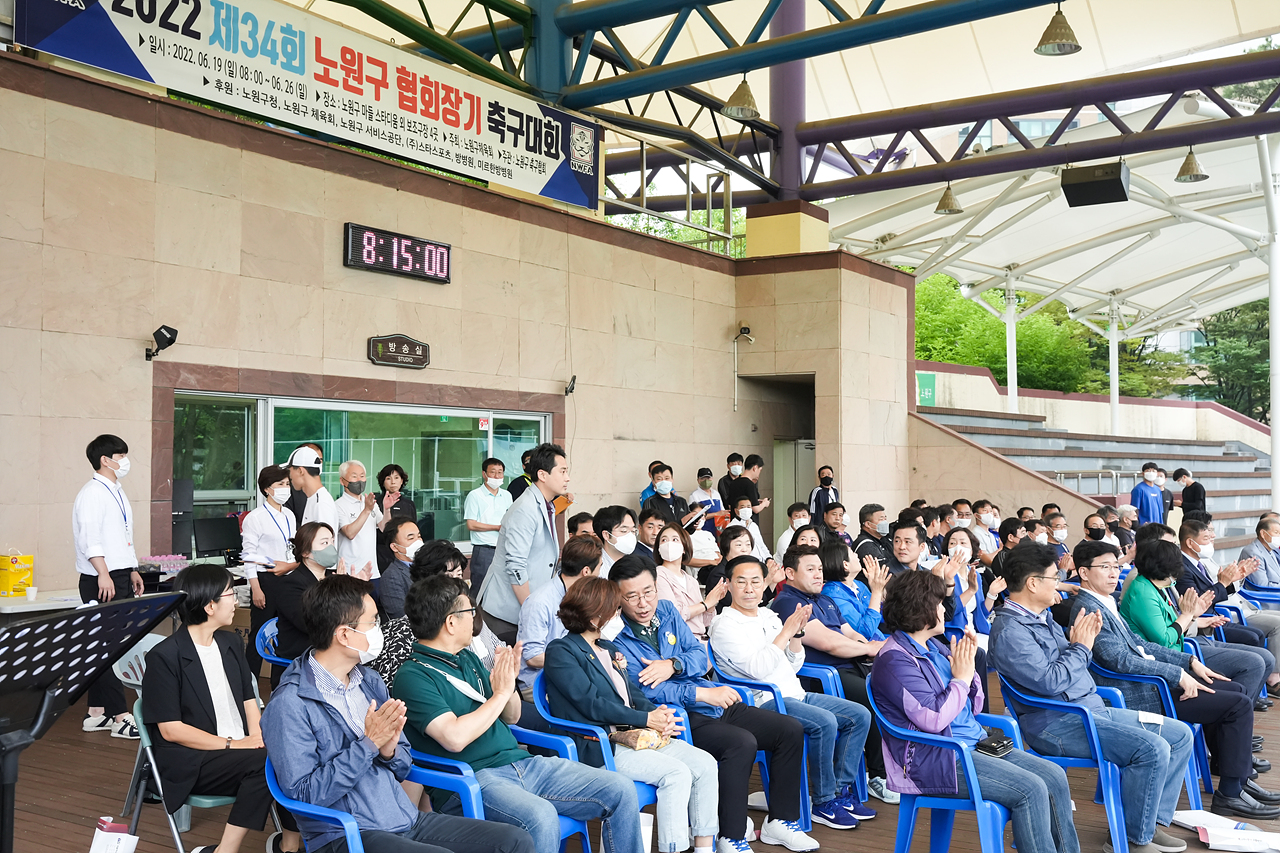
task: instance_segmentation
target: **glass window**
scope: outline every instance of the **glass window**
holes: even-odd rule
[[[175,397],[173,478],[193,480],[197,501],[202,492],[252,492],[256,487],[256,470],[253,466],[254,400],[230,401],[198,397]]]
[[[504,479],[507,484],[524,474],[519,461],[525,451],[535,448],[541,441],[541,420],[503,416],[496,416],[493,421],[493,456],[503,461],[505,468]]]
[[[322,479],[325,487],[335,495],[339,492],[338,465],[351,458],[365,463],[370,479],[375,481],[380,468],[393,462],[404,468],[409,478],[405,491],[416,506],[424,538],[446,538],[459,541],[467,538],[463,517],[463,503],[467,493],[481,484],[480,462],[488,455],[489,437],[488,419],[477,413],[442,414],[408,411],[325,410],[279,405],[273,408],[272,460],[282,464],[294,448],[304,442],[315,442],[323,448],[325,463]],[[541,421],[531,421],[536,432]]]

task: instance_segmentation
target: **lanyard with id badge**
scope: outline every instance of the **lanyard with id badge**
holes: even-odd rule
[[[98,481],[109,493],[119,509],[123,520],[126,543],[127,547],[133,548],[131,525],[124,501],[116,490],[100,480]]]

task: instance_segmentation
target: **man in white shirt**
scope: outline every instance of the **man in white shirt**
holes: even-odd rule
[[[875,818],[876,812],[862,805],[853,791],[872,715],[866,707],[838,697],[806,692],[795,675],[805,661],[805,649],[797,635],[811,619],[811,606],[797,607],[784,623],[773,610],[759,608],[765,587],[765,570],[762,563],[749,554],[734,559],[727,565],[733,602],[712,621],[709,631],[710,644],[719,668],[727,675],[774,684],[784,697],[786,708],[776,708],[774,694],[756,690],[756,704],[762,708],[785,713],[800,720],[809,738],[813,821],[838,829],[857,827],[859,819]]]
[[[260,672],[262,661],[252,640],[265,622],[275,615],[270,593],[276,575],[287,574],[299,565],[292,559],[292,540],[296,533],[296,518],[283,508],[291,493],[288,470],[281,466],[271,465],[262,469],[257,480],[261,501],[257,507],[246,515],[241,525],[242,546],[241,551],[244,573],[251,589],[250,639],[245,652],[250,670],[256,677]]]
[[[504,462],[496,458],[486,458],[482,464],[484,484],[468,493],[464,505],[464,521],[469,532],[472,548],[470,560],[470,580],[472,589],[479,590],[493,560],[502,519],[513,503],[513,497],[503,486],[505,470]]]
[[[777,541],[774,556],[775,560],[782,562],[783,557],[791,543],[797,529],[811,523],[811,517],[809,507],[800,501],[792,504],[788,509],[788,515],[789,523],[787,528],[782,532]]]
[[[72,513],[73,536],[81,599],[85,604],[131,598],[143,593],[143,582],[137,570],[138,561],[134,547],[133,510],[119,482],[131,470],[127,444],[118,436],[105,434],[94,438],[86,447],[86,455],[96,473],[76,496]],[[81,725],[85,732],[110,731],[113,737],[137,739],[138,733],[133,717],[128,713],[122,684],[108,668],[88,689],[88,712]]]
[[[385,523],[383,512],[373,492],[366,492],[367,476],[365,466],[357,460],[347,460],[340,465],[339,472],[342,495],[334,502],[339,526],[336,535],[339,557],[352,573],[363,572],[366,567],[370,570],[368,577],[373,580],[380,577],[376,556],[377,544],[377,532]]]
[[[330,525],[336,536],[339,526],[337,512],[334,499],[323,487],[321,479],[322,460],[318,453],[308,444],[293,450],[287,463],[292,487],[306,495],[306,502],[299,526],[312,522],[320,522]]]

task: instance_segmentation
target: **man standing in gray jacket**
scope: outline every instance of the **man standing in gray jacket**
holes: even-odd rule
[[[491,566],[478,593],[477,600],[485,621],[500,640],[509,644],[515,644],[521,606],[531,593],[552,579],[559,554],[559,542],[556,533],[554,499],[567,493],[569,481],[568,465],[565,451],[559,445],[544,443],[533,450],[526,470],[532,482],[503,517]]]

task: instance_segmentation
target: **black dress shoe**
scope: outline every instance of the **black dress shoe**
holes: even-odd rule
[[[1251,753],[1257,753],[1261,752],[1262,748],[1262,744],[1257,743],[1251,744]]]
[[[1263,758],[1253,757],[1252,760],[1253,769],[1260,773],[1265,773],[1271,771],[1271,765],[1269,761]]]
[[[1254,701],[1254,709],[1255,713],[1265,712],[1269,710],[1270,705],[1264,702],[1260,698]]]
[[[1264,736],[1258,735],[1252,735],[1252,743],[1259,745],[1264,744],[1265,740]]]
[[[1245,782],[1243,788],[1252,798],[1263,804],[1272,805],[1280,804],[1280,792],[1267,790],[1263,788],[1254,781],[1250,780]]]
[[[1259,803],[1246,791],[1242,791],[1240,796],[1235,798],[1227,797],[1218,792],[1213,795],[1211,810],[1214,814],[1259,819],[1272,819],[1280,816],[1280,806]]]

